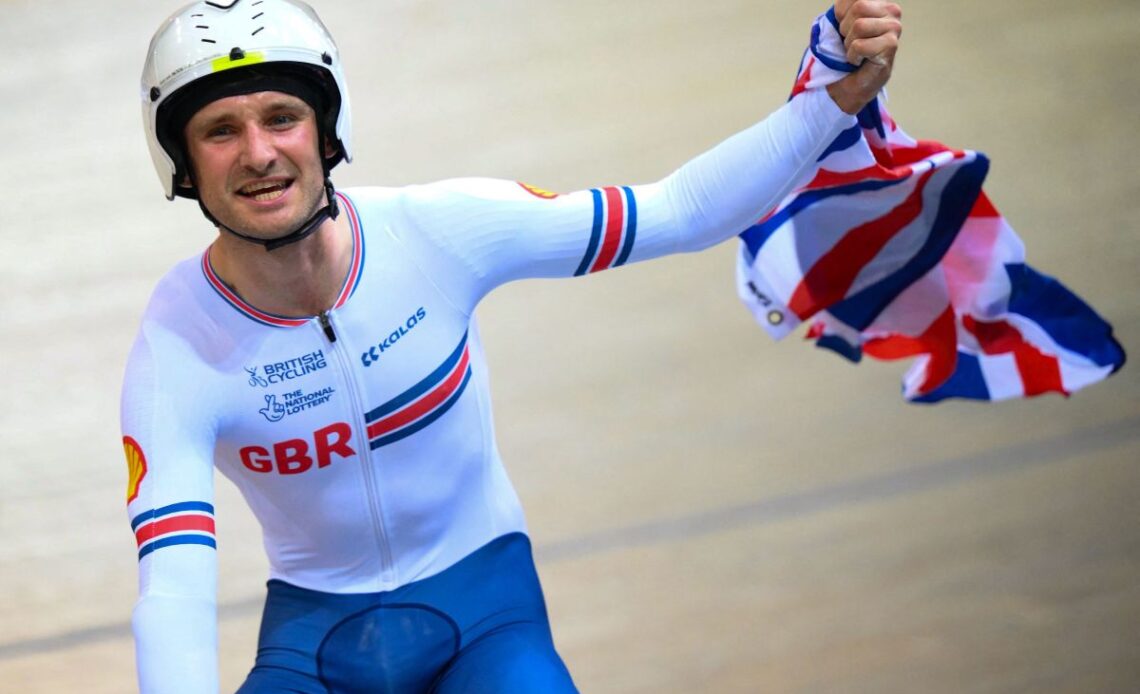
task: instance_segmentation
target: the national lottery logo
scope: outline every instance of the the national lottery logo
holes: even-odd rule
[[[272,394],[266,394],[264,398],[265,406],[258,410],[269,422],[277,422],[288,416],[314,408],[327,403],[335,392],[334,388],[326,387],[315,391],[307,392],[300,389],[280,395]]]
[[[243,367],[247,375],[247,382],[250,387],[258,387],[265,388],[307,375],[316,371],[323,369],[327,366],[327,360],[321,349],[317,351],[280,362],[273,362],[258,366],[248,367]]]

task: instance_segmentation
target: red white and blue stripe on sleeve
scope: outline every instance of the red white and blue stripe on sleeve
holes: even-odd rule
[[[136,537],[139,560],[161,548],[179,545],[198,545],[216,549],[216,540],[214,514],[214,507],[209,503],[197,501],[187,501],[145,511],[132,518],[131,525]]]
[[[1069,393],[1108,377],[1126,358],[1108,323],[1062,284],[1026,265],[1023,243],[981,190],[989,162],[980,152],[955,150],[933,141],[916,141],[904,133],[877,98],[858,115],[858,124],[838,136],[819,158],[813,179],[783,200],[758,223],[742,233],[737,276],[739,296],[774,338],[782,338],[803,321],[813,321],[807,337],[857,362],[864,354],[881,359],[915,359],[903,382],[904,397],[915,402],[933,402],[952,397],[987,400],[1027,397],[1049,392]],[[790,97],[823,87],[853,69],[842,61],[842,41],[832,11],[818,18]]]
[[[628,186],[590,189],[593,200],[593,223],[587,248],[574,275],[578,276],[621,266],[626,263],[635,244],[637,225],[637,207],[634,194]]]

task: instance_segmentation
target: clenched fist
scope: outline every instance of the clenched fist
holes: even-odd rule
[[[828,87],[828,92],[836,103],[847,113],[856,114],[877,95],[889,79],[902,32],[901,9],[896,3],[885,0],[836,0],[835,13],[845,45],[847,62],[860,67],[854,72]]]

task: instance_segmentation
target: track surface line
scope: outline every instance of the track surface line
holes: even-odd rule
[[[745,526],[753,527],[830,512],[852,506],[885,501],[951,486],[977,476],[997,476],[1056,463],[1082,453],[1109,449],[1140,440],[1140,415],[1039,440],[1023,442],[970,455],[949,458],[927,465],[854,479],[805,491],[760,499],[755,502],[629,526],[536,546],[536,558],[540,564],[556,564],[611,551],[679,541]],[[0,662],[32,654],[64,650],[109,640],[130,638],[131,634],[129,622],[116,622],[13,643],[0,644]],[[240,618],[259,612],[263,603],[263,595],[220,604],[218,611],[220,620]]]

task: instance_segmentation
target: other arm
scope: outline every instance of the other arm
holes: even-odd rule
[[[193,403],[195,386],[188,385],[189,378],[164,369],[151,340],[146,339],[146,322],[132,351],[124,382],[121,411],[124,449],[128,460],[128,514],[139,560],[139,595],[132,617],[140,691],[144,694],[200,693],[218,691],[216,604],[216,546],[214,537],[212,439],[188,403]]]

